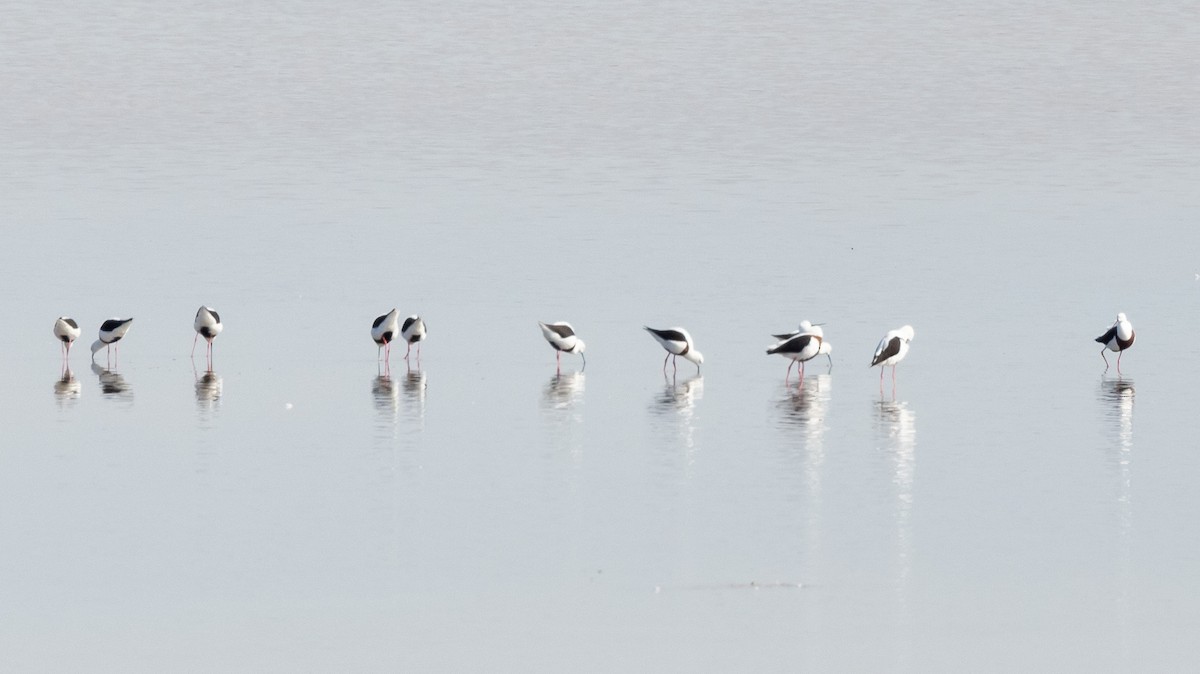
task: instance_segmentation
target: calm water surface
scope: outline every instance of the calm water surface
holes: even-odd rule
[[[296,3],[283,9],[217,2],[185,6],[127,2],[10,6],[0,30],[0,217],[3,223],[0,420],[0,667],[7,671],[1178,671],[1195,667],[1192,638],[1200,626],[1200,546],[1189,529],[1200,513],[1195,335],[1200,329],[1200,100],[1195,52],[1200,11],[1185,3],[1074,7],[1015,2],[963,4],[721,3]],[[812,361],[802,390],[763,348],[803,318],[824,322],[835,364]],[[369,323],[392,307],[424,315],[430,331],[420,361],[377,364]],[[909,322],[917,334],[894,391],[865,366],[881,334]],[[689,362],[663,376],[661,351],[640,327],[687,326],[707,358],[701,377]],[[589,343],[586,372],[568,355],[560,375],[534,321],[570,320]],[[1138,327],[1138,344],[1107,377],[1093,341],[1124,310]],[[225,318],[212,369],[189,358],[192,315],[203,302]],[[135,316],[116,365],[91,365],[86,348],[102,319]],[[85,334],[63,373],[50,327],[64,313],[78,319]]]

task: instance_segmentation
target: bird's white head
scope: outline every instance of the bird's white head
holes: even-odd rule
[[[90,348],[93,355],[106,346],[108,346],[100,340],[96,340],[91,346]]]
[[[910,325],[905,325],[898,330],[898,336],[899,336],[907,341],[911,341],[914,337],[914,328]]]
[[[806,320],[802,320],[798,327],[799,332],[804,333],[810,331],[813,325],[810,321]]]
[[[697,350],[693,348],[686,353],[681,355],[686,359],[696,364],[697,366],[702,365],[704,361],[703,354]]]
[[[1117,322],[1125,322],[1128,320],[1125,313],[1121,312],[1123,313],[1118,313],[1117,318]]]
[[[586,350],[586,346],[585,342],[577,337],[576,340],[575,352],[581,353]]]
[[[817,355],[830,355],[832,352],[832,344],[826,341],[822,341]]]

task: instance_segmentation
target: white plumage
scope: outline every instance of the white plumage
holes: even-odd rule
[[[1106,364],[1106,372],[1109,366],[1104,351],[1109,350],[1118,352],[1117,370],[1120,375],[1120,361],[1123,351],[1131,347],[1136,339],[1136,335],[1132,325],[1123,312],[1117,314],[1117,319],[1103,335],[1099,336],[1095,340],[1103,345],[1100,353]]]
[[[69,317],[63,316],[56,319],[53,329],[53,334],[59,339],[64,359],[69,358],[69,352],[73,342],[81,335],[81,330],[75,320]]]
[[[678,327],[671,328],[663,330],[644,327],[667,352],[667,356],[664,360],[664,372],[668,358],[681,356],[697,365],[698,373],[703,362],[703,355],[694,348],[694,341],[686,329]]]
[[[824,339],[822,328],[807,321],[803,321],[800,325],[800,330],[782,335],[773,335],[780,340],[765,351],[769,355],[780,355],[790,360],[789,365],[785,378],[785,383],[790,376],[790,372],[795,363],[800,363],[800,376],[802,381],[804,376],[804,363],[821,354],[827,355],[832,368],[832,361],[831,357],[832,347]]]
[[[578,337],[570,323],[564,322],[545,323],[539,321],[538,324],[546,340],[556,351],[556,360],[559,367],[561,367],[561,352],[579,354],[583,362],[583,368],[586,368],[586,359],[583,354],[586,348],[585,342]]]
[[[384,358],[390,360],[390,344],[399,334],[398,310],[394,307],[390,312],[375,319],[372,324],[371,337],[378,347],[377,354],[377,360],[380,355],[379,350],[384,351]]]
[[[221,331],[223,327],[219,314],[210,307],[202,305],[197,312],[194,321],[194,329],[197,333],[194,338],[192,354],[194,358],[194,352],[198,338],[202,336],[206,339],[207,345],[206,354],[211,359],[212,352],[212,342]]]
[[[895,365],[904,359],[908,352],[910,342],[914,336],[914,331],[911,325],[906,325],[900,328],[887,332],[880,341],[874,353],[870,366],[892,366],[893,378],[895,384]],[[881,386],[883,379],[883,368],[881,367]]]
[[[103,348],[108,348],[110,353],[112,345],[118,342],[126,335],[132,324],[133,318],[124,319],[116,318],[112,318],[103,322],[99,330],[99,339],[91,345],[91,349],[93,361],[96,353]]]
[[[426,327],[422,319],[418,315],[413,315],[406,318],[401,328],[401,336],[408,345],[406,351],[405,360],[408,359],[413,344],[418,344],[418,349],[417,358],[419,363],[420,357],[420,342],[424,340],[426,336]]]

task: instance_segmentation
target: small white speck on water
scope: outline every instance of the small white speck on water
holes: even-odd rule
[[[294,406],[293,405],[291,402],[285,404],[285,409],[288,410],[292,410]]]

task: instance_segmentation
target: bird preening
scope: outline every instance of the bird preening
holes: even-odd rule
[[[1106,365],[1105,372],[1109,369],[1109,364],[1105,355],[1107,349],[1118,353],[1117,364],[1117,374],[1121,375],[1120,364],[1121,356],[1125,350],[1130,348],[1134,343],[1136,336],[1132,324],[1127,318],[1125,313],[1118,313],[1116,320],[1105,333],[1095,339],[1095,341],[1102,344],[1101,354]]]
[[[883,366],[892,366],[893,391],[895,387],[896,379],[895,366],[904,359],[908,352],[910,343],[914,336],[914,331],[911,325],[906,325],[900,328],[887,332],[879,342],[874,353],[870,366],[881,366],[880,383],[881,389],[883,384]]]

